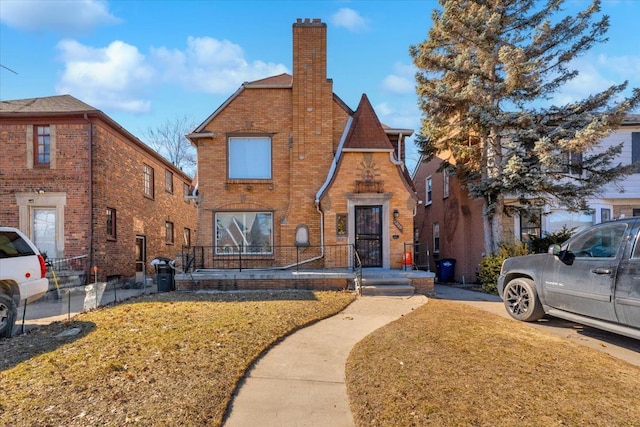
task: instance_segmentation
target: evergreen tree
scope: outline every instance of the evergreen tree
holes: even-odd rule
[[[632,172],[632,167],[616,163],[622,145],[605,149],[599,145],[601,140],[619,126],[627,112],[636,107],[640,101],[640,89],[633,89],[629,98],[620,98],[627,86],[626,82],[567,105],[547,106],[560,88],[578,75],[578,70],[572,68],[572,61],[598,43],[605,42],[610,18],[600,15],[600,1],[596,0],[586,9],[577,15],[561,17],[564,0],[446,0],[440,0],[441,8],[432,11],[433,24],[426,41],[410,48],[410,53],[417,68],[417,91],[423,116],[420,136],[417,141],[423,154],[428,158],[436,153],[444,154],[443,169],[447,167],[466,185],[471,196],[483,199],[485,240],[486,250],[493,254],[504,239],[502,224],[504,215],[511,213],[505,207],[505,198],[518,200],[521,209],[552,204],[575,210],[587,210],[587,197],[596,195],[603,185],[617,181]]]

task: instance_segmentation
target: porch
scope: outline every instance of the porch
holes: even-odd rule
[[[324,290],[346,290],[365,295],[411,295],[417,293],[431,296],[434,292],[435,273],[415,269],[413,265],[406,265],[404,269],[368,268],[363,266],[355,245],[334,245],[328,246],[243,248],[235,252],[223,252],[211,247],[185,247],[176,261],[174,281],[176,290],[186,291],[209,290],[229,291],[234,290],[272,290],[295,289]]]

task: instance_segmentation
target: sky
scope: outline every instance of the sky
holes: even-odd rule
[[[124,0],[0,0],[0,101],[69,94],[102,111],[143,141],[145,132],[182,117],[198,126],[245,82],[292,71],[292,24],[299,18],[318,18],[327,24],[327,75],[333,80],[334,92],[352,109],[356,109],[362,94],[367,95],[382,123],[395,128],[409,128],[419,132],[421,114],[415,89],[415,72],[408,48],[425,40],[431,25],[431,11],[439,5],[436,0],[369,0],[263,1],[185,0],[179,1]],[[640,14],[640,0],[603,0],[601,12],[610,16],[609,42],[595,46],[574,64],[581,74],[560,90],[553,101],[559,104],[582,98],[628,79],[630,87],[640,87],[640,32],[636,29]],[[583,0],[568,0],[564,7],[568,15],[588,7],[589,2]],[[419,156],[410,140],[408,158],[410,170]]]

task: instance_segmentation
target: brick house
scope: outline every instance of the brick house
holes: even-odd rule
[[[425,203],[418,209],[415,222],[417,239],[422,247],[430,249],[430,267],[436,269],[436,259],[452,258],[456,260],[454,280],[472,282],[477,280],[478,267],[485,253],[482,219],[482,200],[472,199],[456,178],[438,169],[444,159],[449,159],[448,153],[441,153],[429,162],[419,162],[412,176],[416,190]],[[518,215],[504,218],[504,242],[529,242],[532,236],[540,237],[560,230],[564,227],[578,229],[598,223],[624,217],[640,216],[640,115],[633,114],[627,116],[619,128],[602,141],[603,148],[623,143],[623,149],[619,159],[622,164],[638,163],[637,173],[631,175],[617,185],[610,185],[604,188],[600,195],[589,200],[590,214],[573,213],[556,206],[549,206],[522,217]],[[517,202],[506,197],[505,202],[513,204]]]
[[[172,257],[195,236],[197,211],[194,203],[186,198],[193,180],[143,143],[102,112],[69,95],[0,101],[0,141],[2,148],[0,159],[0,224],[18,227],[28,235],[49,258],[64,259],[82,257],[85,268],[98,267],[98,280],[129,279],[141,280],[144,271],[150,271],[148,261],[157,256]]]
[[[299,19],[293,25],[293,72],[245,83],[188,136],[198,150],[199,231],[196,244],[210,249],[213,259],[246,252],[257,252],[277,258],[285,247],[308,247],[305,257],[323,263],[324,268],[331,268],[332,247],[355,245],[365,268],[402,269],[404,243],[412,243],[413,218],[418,200],[405,166],[405,138],[414,132],[409,129],[394,129],[381,124],[365,94],[354,112],[333,91],[332,80],[327,78],[326,25],[319,20]]]

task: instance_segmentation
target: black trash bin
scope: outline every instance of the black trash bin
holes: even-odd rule
[[[156,272],[156,283],[158,292],[167,292],[175,290],[174,279],[174,269],[172,264],[173,260],[169,258],[159,257],[152,260],[152,265],[154,265]]]
[[[454,277],[456,259],[444,258],[439,260],[436,260],[437,274],[439,281],[443,283],[452,281]]]

